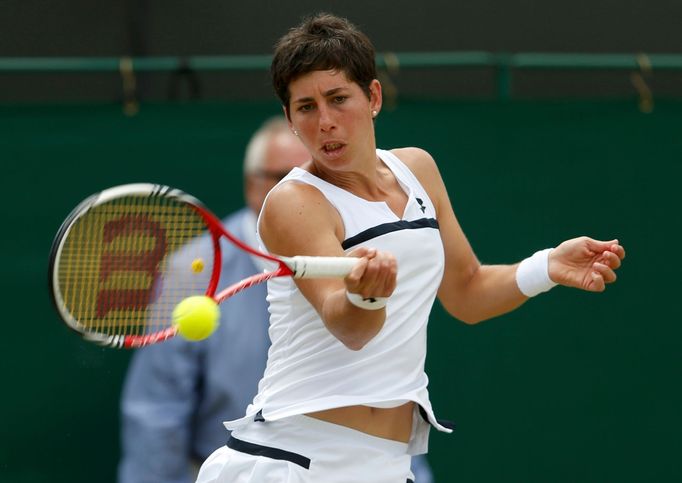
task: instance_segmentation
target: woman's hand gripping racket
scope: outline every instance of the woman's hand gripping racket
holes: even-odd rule
[[[171,316],[175,307],[190,296],[206,295],[218,303],[247,288],[275,277],[287,276],[302,278],[345,277],[357,262],[356,258],[299,256],[288,258],[272,256],[250,247],[229,233],[212,213],[193,197],[170,187],[151,184],[131,184],[111,188],[91,196],[77,206],[64,222],[54,240],[50,256],[49,279],[53,301],[63,321],[87,340],[117,348],[133,348],[160,342],[176,335],[178,331]],[[221,236],[252,255],[273,262],[276,269],[253,275],[216,293],[221,274]],[[199,242],[208,232],[212,246],[212,260]]]

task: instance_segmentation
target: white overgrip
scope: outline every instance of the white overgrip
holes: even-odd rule
[[[351,257],[327,257],[305,256],[296,256],[288,258],[282,258],[282,260],[294,273],[293,278],[341,278],[348,275],[359,259]]]

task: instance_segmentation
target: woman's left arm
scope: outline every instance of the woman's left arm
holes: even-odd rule
[[[443,279],[438,292],[438,297],[447,312],[466,323],[473,324],[512,311],[527,301],[532,292],[520,290],[519,281],[524,288],[529,282],[517,279],[520,274],[523,278],[528,271],[532,280],[533,276],[546,278],[547,288],[557,284],[593,291],[603,291],[606,284],[616,281],[615,270],[620,267],[625,251],[617,240],[599,241],[586,237],[581,237],[565,241],[549,253],[549,257],[544,258],[536,256],[531,263],[524,261],[523,271],[517,273],[520,264],[506,265],[482,265],[475,255],[456,217],[444,183],[434,160],[427,152],[416,148],[405,148],[393,152],[408,165],[427,191],[436,209],[438,222],[445,253],[445,267]],[[537,265],[539,257],[544,265]]]

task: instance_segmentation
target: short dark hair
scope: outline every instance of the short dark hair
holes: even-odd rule
[[[296,79],[310,72],[321,70],[333,70],[344,72],[349,80],[357,83],[369,98],[371,82],[377,77],[376,72],[375,49],[368,37],[346,19],[326,13],[321,13],[307,18],[298,26],[291,29],[276,43],[271,68],[271,76],[275,92],[288,112],[290,99],[289,84]]]

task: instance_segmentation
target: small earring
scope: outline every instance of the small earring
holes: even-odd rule
[[[378,114],[376,110],[372,110],[371,112],[372,118],[376,118],[377,114]]]
[[[294,129],[293,132],[294,135],[297,136],[299,135],[297,131],[297,130]]]

